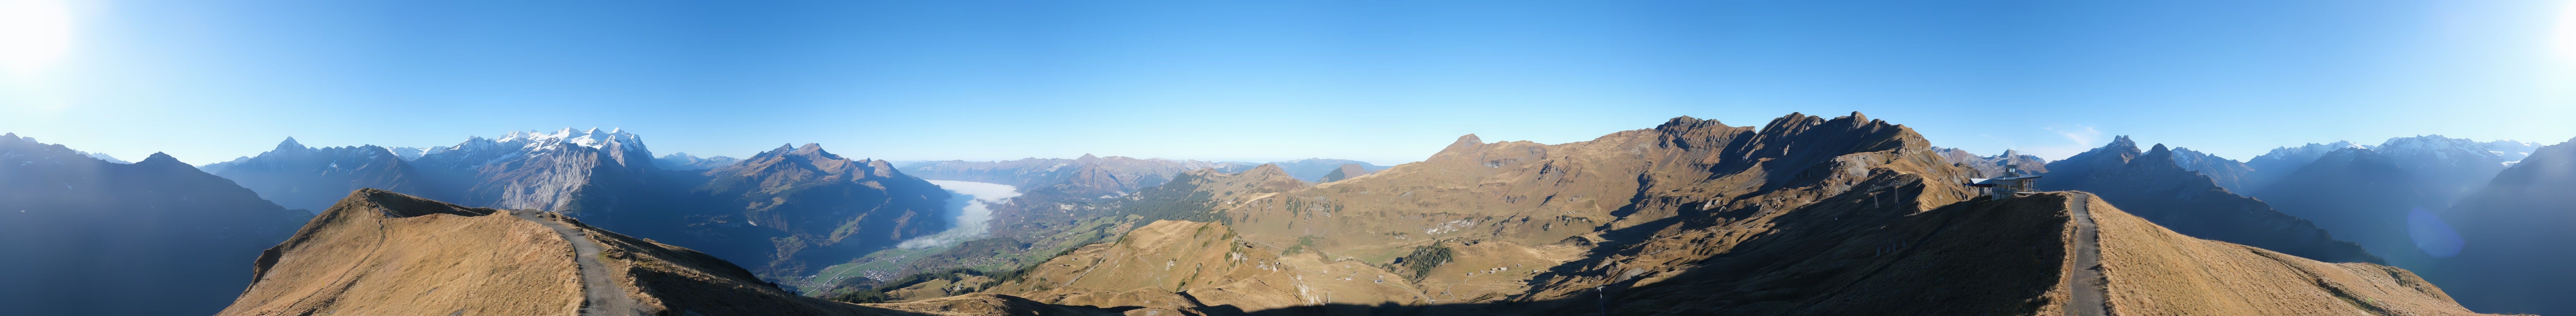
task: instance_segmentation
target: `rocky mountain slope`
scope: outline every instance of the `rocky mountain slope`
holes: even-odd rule
[[[2479,142],[2433,135],[2395,138],[2376,146],[2342,146],[2308,158],[2306,149],[2288,151],[2297,157],[2257,159],[2278,161],[2307,160],[2262,189],[2250,194],[2273,204],[2283,212],[2311,220],[2347,240],[2355,241],[2397,266],[2415,269],[2435,268],[2436,252],[2457,250],[2421,248],[2411,228],[2419,217],[2439,217],[2469,191],[2482,187],[2500,171],[2533,151],[2517,141]]]
[[[568,128],[552,133],[530,132],[512,132],[499,139],[472,138],[441,152],[424,155],[411,163],[440,187],[452,188],[453,200],[463,204],[510,209],[531,209],[561,212],[596,222],[622,221],[615,210],[624,207],[644,207],[647,199],[634,191],[620,189],[647,187],[657,170],[651,163],[649,151],[636,135],[617,130],[603,132],[596,129],[577,131]]]
[[[2265,192],[2281,190],[2310,190],[2303,188],[2275,188],[2279,182],[2329,154],[2339,150],[2366,149],[2377,159],[2395,166],[2412,181],[2404,184],[2436,199],[2439,206],[2446,206],[2468,193],[2481,187],[2499,171],[2531,154],[2540,144],[2507,140],[2480,142],[2467,139],[2456,139],[2435,135],[2392,138],[2379,145],[2363,145],[2345,142],[2279,148],[2247,162],[2247,166],[2256,169],[2247,175],[2247,189],[2236,191],[2253,193],[2257,196],[2269,199]],[[2396,175],[2374,175],[2383,177]]]
[[[2122,136],[2105,146],[2052,163],[2038,187],[2044,190],[2079,190],[2098,194],[2102,198],[2163,226],[2194,237],[2244,244],[2327,262],[2382,262],[2355,243],[2339,240],[2312,222],[2277,211],[2264,201],[2238,195],[2217,185],[2209,176],[2185,169],[2174,163],[2177,153],[2161,144],[2142,152],[2134,141]]]
[[[1241,201],[1243,196],[1266,196],[1312,186],[1289,175],[1275,165],[1264,165],[1233,174],[1211,168],[1178,173],[1171,182],[1133,194],[1109,198],[1073,196],[1044,188],[988,206],[992,212],[990,236],[951,247],[911,250],[887,250],[844,266],[842,270],[816,280],[791,280],[783,283],[809,287],[828,296],[871,295],[860,293],[914,285],[908,282],[932,282],[924,284],[947,284],[929,279],[956,281],[958,275],[979,275],[1021,270],[1082,246],[1106,240],[1116,240],[1136,228],[1162,220],[1214,221],[1219,217],[1207,210]],[[954,294],[958,289],[888,293],[891,299],[903,300]]]
[[[770,286],[745,270],[703,253],[594,228],[555,213],[472,208],[379,190],[358,190],[307,224],[290,239],[261,253],[253,272],[257,281],[219,315],[1080,315],[1107,315],[1104,310],[1037,304],[1019,298],[986,294],[898,304],[847,304],[797,296]]]
[[[817,268],[844,262],[908,239],[933,234],[953,225],[940,206],[946,205],[949,193],[923,180],[897,171],[892,165],[882,160],[846,158],[826,151],[815,143],[798,147],[785,146],[747,158],[740,163],[703,172],[704,183],[687,192],[684,204],[654,209],[654,220],[621,230],[650,232],[652,236],[711,251],[721,257],[752,263],[755,271],[763,275],[805,275]]]
[[[1941,158],[1908,128],[1855,115],[1833,119],[1791,114],[1757,129],[1683,117],[1651,129],[1615,133],[1592,141],[1550,145],[1522,142],[1485,143],[1469,135],[1423,162],[1402,165],[1368,176],[1273,193],[1220,184],[1193,190],[1197,207],[1159,214],[1206,214],[1142,225],[1118,239],[1081,248],[1021,272],[944,278],[890,291],[928,296],[966,292],[1005,293],[1065,304],[1122,305],[1189,314],[1492,314],[1525,315],[1644,314],[2063,314],[2072,264],[2068,195],[2054,194],[1987,202],[1961,183],[1976,171]],[[2400,311],[2409,314],[2467,314],[2434,290],[2401,271],[2364,264],[2326,264],[2242,246],[2191,239],[2134,219],[2103,225],[2102,260],[2187,269],[2271,265],[2279,269],[2234,270],[2195,280],[2260,283],[2227,288],[2180,287],[2111,303],[2111,307],[2152,305],[2167,299],[2275,294],[2280,296],[2217,299],[2194,307],[2215,314]],[[2243,259],[2201,266],[2122,254],[2194,251]],[[2112,290],[2144,290],[2136,275],[2113,273],[2106,278]],[[2103,203],[2103,219],[2127,216]],[[2161,241],[2133,242],[2112,232]],[[1145,205],[1127,204],[1120,211],[1141,211]]]
[[[61,145],[45,144],[13,134],[0,134],[0,254],[0,300],[0,314],[35,315],[180,315],[213,313],[251,280],[238,269],[254,259],[259,249],[285,239],[309,214],[280,207],[229,181],[203,172],[168,155],[157,153],[129,165],[99,160]]]
[[[231,180],[260,194],[264,198],[289,208],[317,212],[326,208],[351,191],[361,188],[376,188],[429,196],[443,196],[446,192],[432,185],[411,165],[388,149],[371,145],[348,147],[309,148],[289,137],[273,149],[254,157],[244,157],[230,161],[202,166],[202,170]]]
[[[2408,172],[2395,161],[2375,150],[2362,148],[2345,148],[2327,153],[2256,195],[2289,214],[2310,219],[2344,239],[2355,241],[2397,266],[2421,268],[2433,257],[2420,250],[2407,232],[2409,212],[2443,210],[2445,205],[2444,199],[2431,194]]]
[[[2535,149],[2527,158],[2498,174],[2486,187],[2462,200],[2458,205],[2440,216],[2409,215],[2406,228],[2410,237],[2438,259],[2424,270],[2427,277],[2459,296],[2462,303],[2475,309],[2553,315],[2576,314],[2576,306],[2569,305],[2565,298],[2576,294],[2576,272],[2565,268],[2576,263],[2576,232],[2565,228],[2576,221],[2576,191],[2576,138],[2566,142]]]
[[[2172,153],[2171,158],[2175,164],[2185,170],[2195,172],[2211,179],[2213,183],[2232,192],[2249,192],[2253,190],[2245,183],[2246,179],[2253,170],[2250,166],[2240,162],[2180,147],[2171,148]]]
[[[2263,155],[2247,160],[2246,165],[2254,170],[2248,173],[2243,184],[2250,189],[2237,191],[2249,194],[2253,194],[2269,187],[2275,182],[2287,177],[2292,173],[2333,151],[2349,148],[2367,148],[2365,146],[2346,141],[2339,141],[2325,144],[2311,143],[2296,147],[2281,147],[2272,150]]]

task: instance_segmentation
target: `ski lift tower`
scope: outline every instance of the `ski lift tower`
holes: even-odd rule
[[[1989,188],[1989,195],[1998,199],[2013,197],[2025,192],[2034,192],[2033,183],[2042,176],[2022,174],[2017,164],[2006,164],[2004,173],[2000,177],[1971,179],[1969,186]]]

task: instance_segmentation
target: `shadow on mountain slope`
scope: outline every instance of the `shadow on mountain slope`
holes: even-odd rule
[[[2001,201],[1976,199],[1909,216],[1849,218],[1842,223],[1788,227],[1739,247],[1738,253],[1709,258],[1712,263],[1672,275],[1637,275],[1581,296],[1555,300],[1405,305],[1330,304],[1247,311],[1223,305],[1195,310],[1206,315],[1908,315],[2063,315],[2072,236],[2067,193],[2045,193]],[[2471,315],[2445,293],[2406,270],[2366,263],[2325,263],[2246,246],[2189,238],[2121,211],[2095,198],[2074,201],[2090,204],[2101,229],[2102,267],[2112,295],[2108,307],[2119,314],[2358,315]]]

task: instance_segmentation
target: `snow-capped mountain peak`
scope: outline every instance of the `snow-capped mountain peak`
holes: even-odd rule
[[[2436,134],[2393,138],[2372,149],[2391,154],[2415,156],[2428,156],[2433,159],[2440,160],[2474,159],[2507,162],[2519,161],[2537,148],[2540,144],[2505,140],[2482,142],[2469,139],[2449,138]]]
[[[2262,156],[2271,157],[2293,157],[2304,156],[2311,160],[2326,153],[2341,149],[2352,148],[2369,148],[2349,141],[2336,141],[2336,142],[2320,144],[2312,143],[2297,147],[2279,147],[2268,152]]]
[[[604,133],[596,128],[577,131],[567,127],[555,132],[549,133],[534,130],[526,131],[512,131],[494,142],[505,144],[514,144],[526,149],[532,150],[557,145],[571,145],[601,149],[605,149],[613,144],[624,150],[643,150],[643,144],[636,135],[624,132],[618,127]]]

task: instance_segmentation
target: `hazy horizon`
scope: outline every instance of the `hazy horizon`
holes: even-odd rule
[[[527,3],[484,1],[428,3],[191,2],[2,0],[0,14],[0,130],[130,160],[162,151],[199,166],[257,154],[291,136],[310,146],[445,146],[515,130],[619,128],[642,135],[655,153],[744,156],[785,143],[819,143],[843,155],[898,160],[1069,158],[1086,154],[1221,161],[1266,161],[1318,157],[1396,164],[1425,158],[1459,135],[1476,134],[1489,141],[1575,142],[1687,115],[1746,127],[1792,112],[1831,117],[1857,111],[1917,129],[1935,144],[1990,155],[2011,149],[2055,159],[2101,145],[2118,134],[2244,161],[2275,147],[2433,134],[2472,139],[2559,143],[2576,133],[2576,17],[2564,2],[2238,3],[2234,2],[1945,4],[1888,2],[1867,5],[1646,2],[1603,6],[1521,3],[1455,6],[1432,3],[1202,3],[1170,5],[977,3]]]

